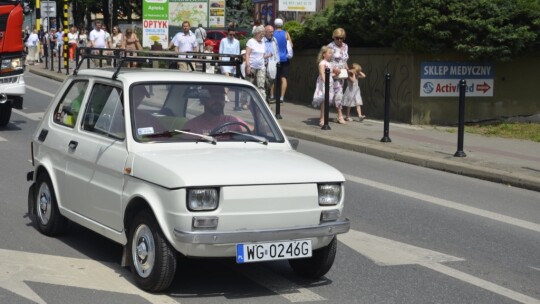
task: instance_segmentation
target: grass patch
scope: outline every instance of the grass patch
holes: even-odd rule
[[[497,123],[493,124],[487,124],[465,125],[465,132],[487,136],[528,140],[536,142],[540,142],[540,124],[534,123]]]

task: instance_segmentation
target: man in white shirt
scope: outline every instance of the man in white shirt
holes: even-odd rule
[[[106,34],[104,30],[102,30],[102,25],[101,21],[96,21],[95,24],[95,29],[94,29],[90,32],[89,37],[90,47],[95,48],[106,48],[107,44],[106,38]],[[101,62],[99,61],[95,61],[94,59],[94,64],[101,66]],[[94,51],[95,54],[98,51]]]
[[[105,48],[107,44],[106,43],[106,34],[104,30],[102,30],[102,25],[101,21],[96,21],[95,24],[95,29],[92,30],[89,35],[89,40],[91,43],[91,47],[96,48]]]
[[[184,21],[182,25],[183,32],[176,34],[173,38],[170,46],[174,45],[176,52],[184,53],[189,52],[197,52],[198,45],[194,33],[190,31],[190,24],[188,21]],[[187,70],[187,63],[180,63],[180,70]],[[185,58],[185,55],[180,55],[179,58]]]

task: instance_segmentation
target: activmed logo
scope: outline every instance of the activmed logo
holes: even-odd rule
[[[165,3],[168,1],[166,0],[145,0],[145,2],[150,3]]]

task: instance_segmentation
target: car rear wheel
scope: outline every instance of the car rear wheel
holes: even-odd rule
[[[47,174],[40,174],[37,179],[36,183],[37,187],[35,203],[35,207],[37,227],[40,232],[48,236],[56,236],[62,234],[65,230],[67,219],[60,214],[58,207],[55,193],[50,178]]]
[[[161,291],[167,289],[171,284],[175,274],[177,263],[177,255],[175,249],[168,243],[154,217],[149,211],[141,211],[134,219],[130,230],[130,236],[128,244],[131,270],[135,277],[136,284],[143,290],[154,292]]]
[[[327,246],[313,251],[312,257],[308,258],[294,259],[289,260],[289,264],[297,274],[303,277],[314,279],[317,279],[325,275],[331,268],[335,259],[336,252],[337,248],[337,239],[335,236]]]

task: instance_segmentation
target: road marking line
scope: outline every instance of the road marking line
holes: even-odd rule
[[[237,271],[251,280],[266,288],[283,297],[292,303],[303,302],[326,301],[326,299],[306,288],[301,287],[281,276],[277,275],[270,271],[264,269],[258,265],[249,265],[249,267],[244,267]]]
[[[45,112],[26,113],[22,111],[16,109],[12,109],[13,112],[30,120],[36,121],[40,121],[42,120],[45,113]]]
[[[540,232],[540,224],[535,223],[500,214],[469,206],[464,204],[451,201],[420,193],[415,192],[401,188],[392,186],[362,178],[350,175],[345,175],[346,179],[352,182],[366,185],[375,188],[405,196],[424,201],[429,203],[448,208],[468,213],[519,227],[537,232]]]
[[[536,299],[509,289],[484,280],[465,273],[444,265],[435,263],[419,263],[423,266],[443,274],[476,286],[481,288],[503,296],[515,301],[523,303],[533,304],[540,304],[540,300]]]
[[[6,141],[8,140],[0,136],[0,141]]]
[[[73,258],[0,249],[0,287],[13,292],[27,299],[40,304],[46,304],[42,298],[27,286],[25,282],[37,282],[104,291],[136,295],[152,303],[169,304],[177,304],[178,302],[166,295],[148,293],[136,287],[130,279],[132,274],[117,265],[101,263],[91,260]]]
[[[536,299],[471,275],[441,264],[442,262],[459,261],[463,261],[463,259],[427,249],[403,243],[357,231],[351,229],[346,233],[338,236],[338,240],[347,246],[371,260],[378,265],[385,266],[408,265],[416,264],[467,283],[522,303],[533,303],[540,304],[540,300]]]
[[[530,268],[535,270],[540,271],[540,268],[538,268],[531,266],[527,266]]]
[[[42,90],[38,88],[27,85],[26,84],[26,88],[39,93],[50,97],[53,97],[55,94]]]

